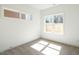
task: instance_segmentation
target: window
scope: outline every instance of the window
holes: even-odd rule
[[[5,17],[16,18],[20,18],[20,14],[21,13],[10,10],[4,9],[4,15]]]
[[[30,46],[32,48],[46,55],[59,55],[62,47],[58,45],[52,43],[42,40],[40,40],[40,41]]]
[[[63,14],[59,14],[57,15],[48,15],[44,17],[44,32],[51,32],[55,33],[62,34],[64,33],[63,28],[63,21],[64,17],[63,19]]]
[[[22,13],[21,14],[21,19],[26,19],[26,15]]]
[[[32,20],[32,15],[31,14],[27,14],[23,12],[17,11],[10,9],[4,8],[3,11],[4,12],[3,16],[6,17],[11,18],[15,18],[25,20]]]

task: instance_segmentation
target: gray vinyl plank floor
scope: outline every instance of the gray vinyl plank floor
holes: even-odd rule
[[[40,51],[37,50],[31,47],[33,45],[40,41],[43,41],[41,40],[48,42],[50,44],[54,44],[58,45],[62,47],[59,53],[59,55],[79,55],[79,47],[72,46],[60,43],[49,40],[45,39],[47,40],[43,39],[39,39],[35,40],[31,42],[21,45],[11,49],[5,51],[0,54],[3,55],[46,55]],[[46,47],[45,46],[45,48],[46,48]]]

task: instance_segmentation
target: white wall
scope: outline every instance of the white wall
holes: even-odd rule
[[[41,37],[45,38],[56,41],[68,44],[72,45],[77,46],[79,47],[79,26],[78,28],[79,22],[79,5],[59,5],[51,8],[45,9],[47,10],[42,10],[41,13],[41,29],[42,27],[41,32]],[[43,28],[44,23],[43,16],[51,14],[58,14],[59,13],[64,13],[64,35],[60,35],[52,33],[46,33],[43,31],[44,29],[43,30],[44,26]]]
[[[36,39],[40,37],[40,14],[39,10],[33,9],[34,8],[27,6],[29,5],[0,5],[0,52],[1,52],[5,50],[11,48],[9,47],[14,47],[28,42]],[[1,12],[2,14],[2,9],[3,7],[12,9],[24,12],[32,14],[33,18],[32,21],[28,20],[22,20],[16,19],[2,18]]]

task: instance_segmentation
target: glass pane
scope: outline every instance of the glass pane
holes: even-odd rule
[[[4,15],[5,17],[16,18],[20,18],[20,17],[19,14],[20,16],[19,12],[17,12],[10,10],[4,9]]]
[[[21,19],[26,19],[26,15],[22,13],[21,14]]]
[[[31,46],[31,47],[38,51],[42,50],[44,47],[45,46],[37,43]]]
[[[59,51],[57,51],[48,47],[46,49],[42,51],[43,54],[50,55],[57,55],[61,52]]]

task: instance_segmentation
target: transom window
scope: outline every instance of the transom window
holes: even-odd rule
[[[4,8],[3,9],[3,16],[11,19],[11,18],[16,19],[28,20],[32,20],[32,15],[30,14],[25,13],[27,12],[22,12],[17,10],[17,11],[12,9]]]

